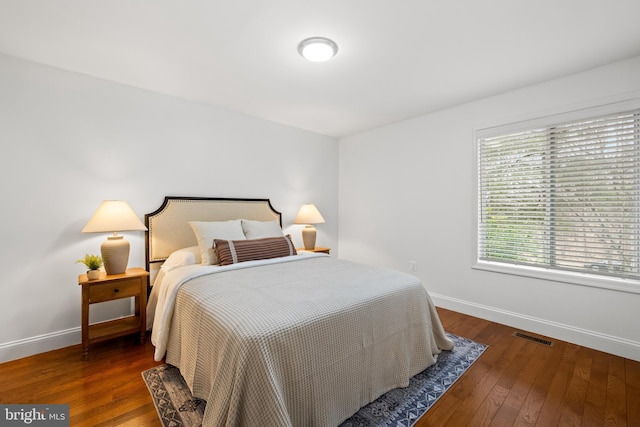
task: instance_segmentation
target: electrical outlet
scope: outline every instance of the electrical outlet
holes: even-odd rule
[[[417,265],[415,260],[410,260],[409,267],[410,267],[410,271],[414,271],[413,272],[417,271]]]

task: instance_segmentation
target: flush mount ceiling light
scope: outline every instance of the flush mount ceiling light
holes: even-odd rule
[[[338,52],[338,45],[333,41],[324,37],[310,37],[300,42],[298,46],[298,51],[305,59],[315,62],[321,62],[326,61],[333,57]]]

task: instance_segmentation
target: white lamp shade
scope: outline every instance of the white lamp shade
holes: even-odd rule
[[[105,200],[101,204],[85,226],[82,231],[86,233],[97,232],[139,231],[143,231],[148,230],[125,200]]]
[[[295,224],[318,224],[326,222],[314,204],[304,204],[300,209],[293,222]]]

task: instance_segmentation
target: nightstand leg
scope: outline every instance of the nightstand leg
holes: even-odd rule
[[[89,285],[82,286],[82,320],[81,324],[82,336],[82,356],[83,360],[88,360],[89,344]]]
[[[141,323],[140,338],[140,343],[144,344],[146,340],[146,315],[147,297],[147,293],[146,276],[142,282],[142,290],[140,296],[136,298],[137,302],[138,302],[137,307],[140,307],[139,314],[140,319]]]

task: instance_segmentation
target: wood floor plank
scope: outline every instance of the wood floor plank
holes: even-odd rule
[[[625,372],[626,394],[627,402],[626,400],[627,423],[628,426],[633,426],[637,425],[640,426],[640,362],[627,359],[625,359]]]
[[[556,340],[553,346],[546,349],[544,364],[537,374],[516,418],[514,425],[520,427],[536,425],[541,414],[543,406],[559,365],[560,364],[567,344]]]
[[[625,359],[609,356],[609,367],[607,383],[607,392],[605,408],[605,425],[613,427],[627,426],[626,401],[626,384]]]
[[[562,406],[559,412],[559,426],[581,426],[586,397],[592,364],[591,352],[584,348],[580,348],[573,372],[572,376],[569,382]]]
[[[509,392],[503,403],[493,419],[492,424],[499,426],[509,426],[513,425],[531,388],[533,382],[542,367],[545,360],[546,348],[540,344],[534,343],[526,343],[519,356],[511,365],[511,370],[509,373],[509,377],[514,379]]]
[[[462,402],[450,416],[445,421],[447,425],[481,425],[486,416],[491,416],[488,412],[495,401],[505,395],[502,388],[493,390],[504,371],[518,352],[524,343],[520,340],[510,345],[508,336],[503,333],[505,328],[501,325],[492,324],[478,334],[479,342],[493,340],[494,344],[475,364],[488,367],[473,389],[467,393]],[[486,406],[482,406],[487,398],[492,399]],[[478,419],[473,418],[479,412]]]
[[[495,365],[496,381],[489,394],[473,416],[470,421],[470,425],[488,425],[492,424],[499,425],[500,421],[493,422],[495,416],[511,392],[516,381],[524,360],[528,360],[526,354],[528,342],[520,340],[512,344],[509,336],[503,340],[504,345],[507,346],[501,356],[499,363]],[[478,394],[479,398],[482,394],[482,387],[473,391]]]
[[[567,388],[572,375],[579,347],[571,344],[565,345],[560,359],[558,365],[551,370],[552,377],[550,382],[545,382],[544,388],[537,387],[536,392],[545,397],[536,421],[536,425],[547,426],[557,426],[560,414],[559,409],[562,405]]]
[[[415,427],[444,426],[546,426],[569,425],[592,426],[640,426],[640,363],[557,340],[549,347],[513,336],[514,328],[443,309],[437,309],[447,331],[489,345],[484,354],[434,405],[418,422]],[[141,377],[141,372],[159,364],[153,360],[154,347],[148,341],[141,346],[133,335],[91,346],[89,360],[83,362],[79,345],[0,364],[0,403],[62,403],[70,405],[71,425],[83,427],[140,426],[161,427],[153,402]]]
[[[593,351],[593,359],[583,414],[582,419],[582,425],[586,427],[594,427],[604,425],[605,415],[605,408],[603,404],[605,401],[607,392],[608,370],[608,365],[609,357],[606,353]]]

